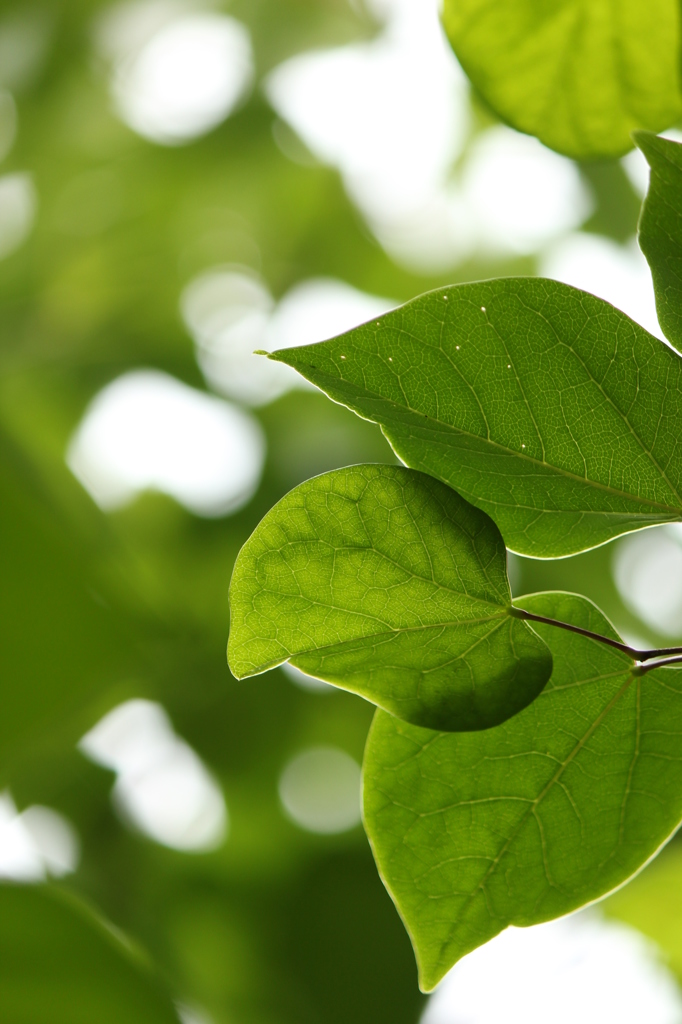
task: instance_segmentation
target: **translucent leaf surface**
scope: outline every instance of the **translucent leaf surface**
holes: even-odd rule
[[[487,728],[524,708],[540,691],[551,674],[551,658],[545,645],[528,625],[510,616],[511,604],[503,540],[491,519],[438,481],[402,467],[366,465],[335,471],[305,482],[281,500],[260,524],[238,556],[231,585],[231,629],[228,649],[229,665],[238,679],[260,673],[287,660],[305,672],[359,694],[404,719],[440,729],[459,730]]]
[[[579,159],[594,159],[621,155],[631,148],[630,132],[637,127],[659,131],[673,123],[682,113],[679,80],[680,13],[675,0],[656,0],[646,5],[637,0],[553,0],[539,4],[533,0],[445,0],[444,26],[458,58],[471,81],[498,114],[516,128],[533,135],[553,149]]]
[[[131,1024],[179,1024],[171,1000],[146,967],[113,930],[109,930],[89,909],[70,896],[45,887],[1,885],[0,893],[0,1018],[13,1024],[36,1024],[49,1021],[53,1024],[115,1024],[125,1021]]]
[[[625,655],[596,641],[552,627],[538,626],[554,657],[553,677],[536,701],[514,718],[487,732],[455,736],[414,727],[378,711],[370,733],[364,763],[364,805],[365,823],[382,876],[410,932],[419,963],[422,988],[430,990],[460,957],[511,925],[526,926],[563,915],[619,886],[649,859],[676,828],[682,815],[682,673],[675,669],[658,669],[640,677],[633,673],[634,663]],[[599,610],[585,598],[560,592],[524,597],[517,605],[619,639]]]
[[[644,132],[637,132],[634,137],[651,167],[649,189],[643,206],[639,227],[639,242],[651,269],[654,285],[658,318],[665,335],[678,349],[682,349],[682,145]]]
[[[606,301],[551,280],[511,278],[451,287],[431,292],[380,318],[327,342],[277,352],[272,357],[291,365],[335,400],[378,423],[404,463],[443,480],[495,520],[511,550],[538,557],[559,557],[592,547],[630,530],[682,518],[682,359]]]

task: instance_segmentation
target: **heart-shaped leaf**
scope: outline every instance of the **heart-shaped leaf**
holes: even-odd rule
[[[646,132],[636,132],[633,137],[645,156],[651,168],[649,189],[642,209],[639,227],[639,243],[651,269],[655,289],[658,318],[665,335],[677,348],[682,350],[682,145]]]
[[[231,629],[227,654],[231,670],[238,679],[260,673],[288,660],[301,670],[359,694],[403,719],[442,730],[485,729],[518,712],[537,696],[552,672],[550,651],[528,624],[512,617],[504,542],[493,522],[448,487],[423,474],[395,466],[364,465],[324,474],[295,488],[270,511],[239,553],[231,585]]]
[[[549,147],[578,159],[596,159],[620,155],[631,148],[630,132],[638,127],[659,131],[674,123],[682,112],[679,81],[680,11],[677,0],[653,0],[645,4],[638,0],[558,0],[540,5],[532,0],[445,0],[443,19],[446,32],[466,74],[493,109],[512,126],[537,137]]]
[[[414,727],[378,710],[370,732],[364,762],[364,819],[379,869],[411,935],[419,964],[422,988],[431,990],[458,959],[510,925],[526,926],[566,914],[614,889],[640,868],[672,833],[682,818],[682,672],[669,667],[638,676],[634,663],[627,655],[588,638],[549,626],[537,626],[555,657],[552,678],[537,700],[513,719],[485,732],[455,736]],[[582,596],[547,593],[524,598],[516,603],[528,610],[619,639],[600,611]]]
[[[495,520],[511,550],[539,557],[559,557],[595,546],[625,532],[682,517],[682,358],[607,302],[558,282],[540,279],[512,278],[451,287],[428,293],[381,317],[327,342],[275,352],[271,357],[292,366],[336,401],[377,422],[404,463],[443,480]]]

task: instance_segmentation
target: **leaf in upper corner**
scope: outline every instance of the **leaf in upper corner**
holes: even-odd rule
[[[510,925],[525,926],[559,917],[607,894],[636,872],[676,829],[682,817],[682,672],[668,667],[637,676],[631,659],[613,648],[555,627],[537,626],[554,655],[552,678],[535,702],[512,719],[488,731],[455,736],[417,728],[377,711],[369,736],[364,761],[364,818],[378,867],[410,933],[419,964],[422,988],[430,991],[457,960]],[[600,611],[584,597],[548,592],[514,602],[528,610],[619,639]]]
[[[560,557],[601,544],[627,531],[682,518],[682,358],[604,300],[557,282],[534,278],[508,278],[432,291],[381,317],[329,341],[276,352],[271,357],[292,366],[338,402],[380,425],[402,462],[444,481],[493,518],[511,550],[536,557]]]
[[[0,1019],[15,1024],[94,1024],[179,1024],[170,996],[141,958],[108,926],[74,896],[48,886],[0,884]]]
[[[317,476],[293,490],[271,510],[239,553],[230,588],[231,622],[228,655],[231,670],[238,679],[260,673],[287,660],[305,672],[356,693],[408,721],[449,730],[484,729],[518,712],[537,696],[551,674],[551,658],[546,646],[526,623],[512,617],[504,543],[493,521],[450,489],[429,476],[400,467],[365,464]]]
[[[652,271],[658,318],[665,335],[677,348],[682,350],[682,145],[646,132],[636,132],[633,137],[646,158],[651,168],[648,192],[643,205],[639,226],[639,243]]]
[[[492,108],[514,128],[538,137],[548,147],[577,159],[596,159],[619,156],[631,149],[630,133],[637,127],[660,131],[674,123],[682,112],[679,65],[680,39],[680,12],[677,0],[654,0],[645,4],[638,0],[553,0],[540,5],[534,0],[445,0],[443,20],[446,33],[467,76]]]

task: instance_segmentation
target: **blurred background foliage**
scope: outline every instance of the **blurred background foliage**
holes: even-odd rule
[[[0,4],[0,872],[8,882],[0,890],[0,1020],[106,1020],[102,993],[129,992],[109,1019],[173,1019],[218,1024],[419,1020],[423,1001],[407,936],[377,874],[351,797],[335,776],[327,781],[324,756],[343,754],[360,764],[372,707],[352,695],[293,679],[280,669],[239,684],[224,659],[229,624],[228,585],[235,555],[261,517],[287,490],[315,473],[360,461],[393,461],[379,431],[311,390],[291,390],[291,381],[254,400],[236,387],[234,289],[248,292],[247,313],[273,319],[300,283],[324,279],[351,320],[309,319],[302,299],[289,343],[322,337],[371,315],[370,306],[403,301],[440,284],[511,273],[593,268],[608,298],[623,293],[646,310],[652,306],[646,269],[633,251],[642,171],[630,160],[576,165],[499,125],[472,95],[441,40],[431,61],[443,63],[442,87],[460,98],[431,180],[412,190],[408,156],[419,166],[421,138],[409,134],[421,119],[436,136],[443,112],[419,92],[419,107],[364,128],[398,141],[390,158],[408,183],[389,210],[382,193],[382,172],[354,161],[352,145],[334,158],[325,142],[323,76],[286,84],[289,59],[350,46],[354,61],[391,49],[388,71],[417,90],[425,65],[401,43],[409,26],[425,23],[424,38],[436,39],[434,6],[401,0],[234,0],[231,4],[141,0],[120,5],[91,0]],[[594,599],[627,635],[649,642],[682,641],[681,537],[672,529],[647,532],[571,559],[545,563],[509,556],[515,593],[573,589]],[[153,110],[141,120],[130,98],[133,62],[166,29],[193,17],[226,18],[248,62],[231,98],[204,120],[154,128]],[[173,430],[183,430],[182,408],[149,407],[149,423],[121,399],[98,436],[87,440],[96,397],[137,369],[161,371],[214,410],[218,434],[226,408],[250,438],[249,479],[239,495],[230,492],[231,457],[208,473],[227,503],[223,509],[191,497],[193,483],[175,480],[199,461],[203,435],[183,455],[172,452]],[[604,906],[657,941],[682,979],[682,851],[675,842],[645,874]],[[192,282],[216,282],[223,336],[203,335],[187,312]],[[144,468],[106,464],[119,439],[132,430],[129,455],[157,430]],[[484,212],[515,207],[514,190],[532,187],[503,237],[490,234]],[[542,219],[535,234],[516,237],[518,216],[540,204]],[[147,952],[131,954],[95,917],[100,914]],[[319,146],[300,94],[323,107]],[[309,779],[295,760],[303,751],[322,753]],[[340,84],[330,111],[341,111],[353,77]],[[148,461],[170,459],[171,484]],[[171,773],[150,775],[154,749]],[[486,179],[488,192],[478,196],[470,182]]]

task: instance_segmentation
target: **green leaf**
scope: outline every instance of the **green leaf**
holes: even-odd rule
[[[631,148],[631,130],[644,127],[658,132],[674,123],[682,112],[679,69],[680,35],[680,12],[677,0],[618,0],[553,0],[539,4],[534,0],[445,0],[443,19],[447,35],[466,74],[491,107],[513,127],[538,137],[546,146],[580,160],[619,156]]]
[[[84,905],[68,894],[43,886],[0,885],[0,1018],[12,1024],[122,1024],[179,1024],[171,1000],[146,965],[117,934]]]
[[[494,518],[511,550],[537,557],[559,557],[596,546],[627,531],[682,518],[682,361],[675,353],[605,301],[552,280],[512,278],[450,287],[423,295],[386,315],[330,341],[277,352],[270,357],[292,366],[336,401],[379,423],[402,462],[442,480]]]
[[[526,926],[566,914],[614,889],[639,869],[673,833],[682,816],[682,673],[669,667],[638,676],[629,657],[593,640],[554,627],[537,626],[553,653],[553,677],[535,702],[511,720],[485,732],[457,736],[417,728],[377,711],[370,733],[364,763],[364,820],[380,871],[410,933],[418,959],[422,988],[430,991],[458,959],[510,925]],[[560,592],[523,597],[516,605],[620,640],[600,611],[585,598]]]
[[[227,654],[231,670],[239,679],[262,672],[288,660],[303,671],[356,693],[408,721],[448,730],[483,729],[514,715],[536,697],[551,674],[551,656],[529,625],[512,617],[504,544],[492,520],[436,480],[402,467],[366,464],[325,474],[296,487],[269,512],[239,554],[231,585],[231,629]]]
[[[682,349],[682,145],[645,132],[636,132],[633,137],[646,158],[651,168],[649,188],[642,210],[639,227],[639,243],[652,272],[659,321],[666,336],[678,349]]]

